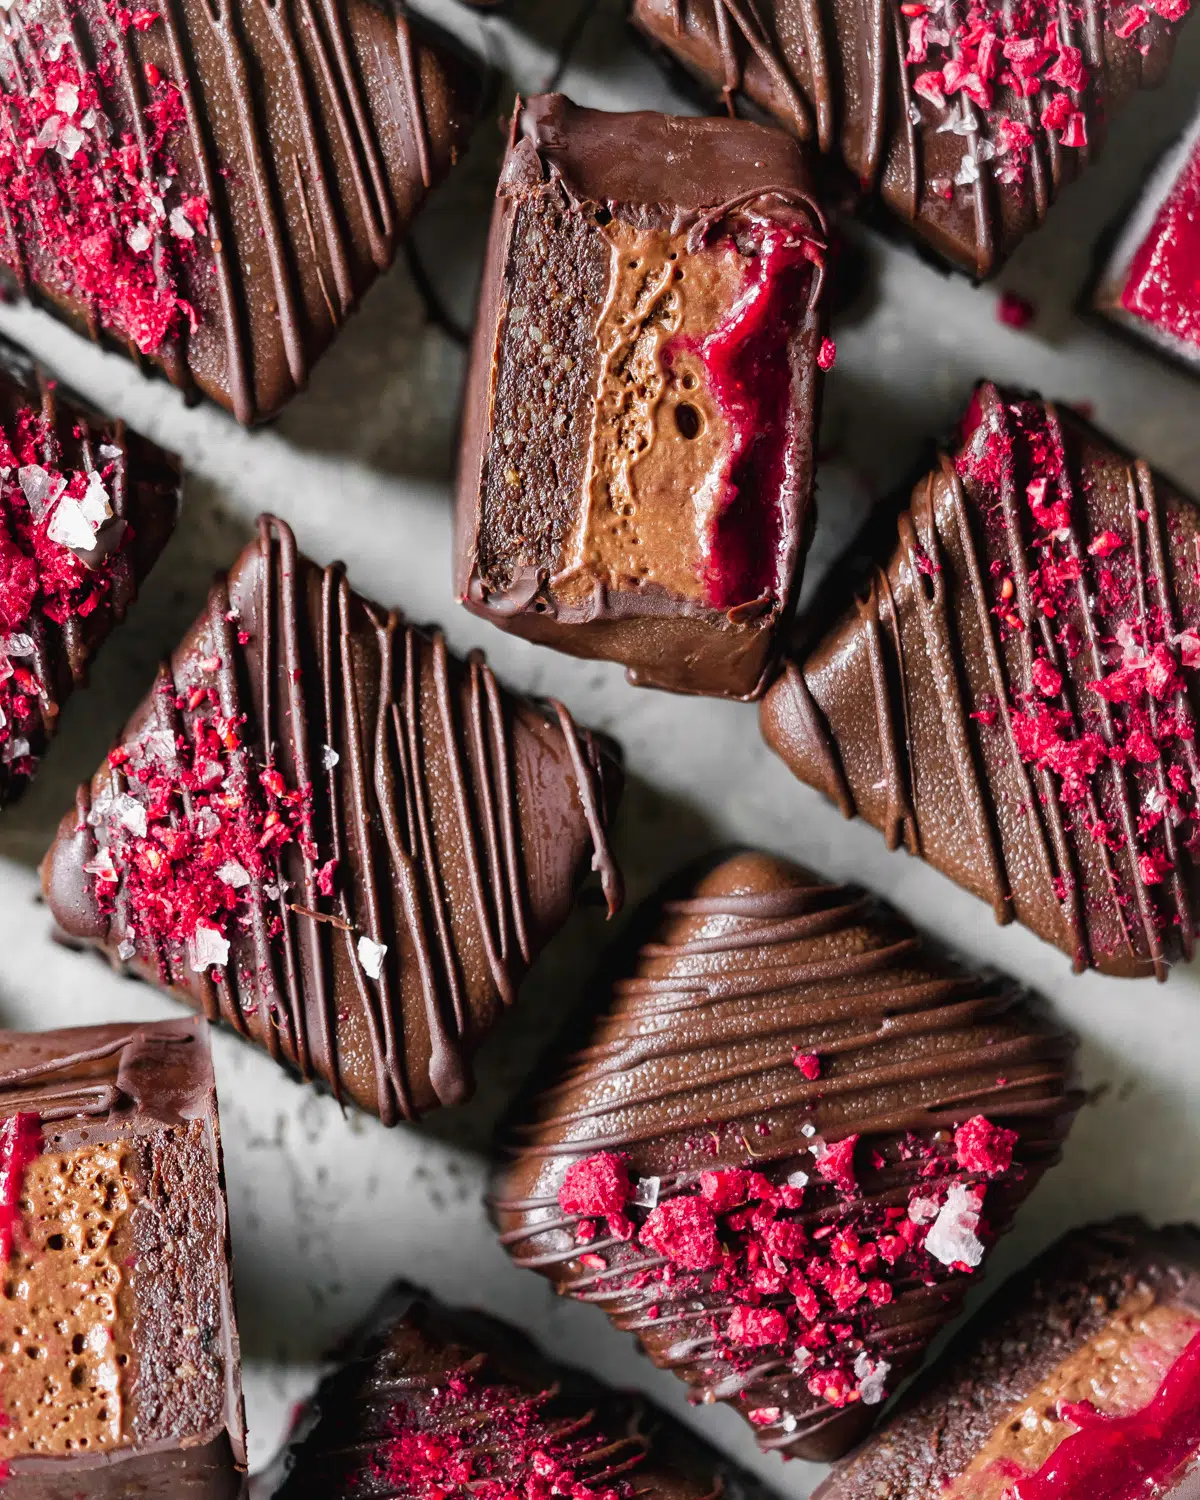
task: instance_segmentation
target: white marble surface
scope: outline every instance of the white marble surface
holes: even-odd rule
[[[210,570],[231,560],[260,508],[278,510],[318,559],[340,554],[363,589],[445,626],[455,645],[481,644],[512,683],[561,695],[581,717],[620,736],[632,775],[619,838],[635,899],[678,863],[719,841],[743,840],[786,852],[832,876],[856,878],[892,899],[921,925],[1038,987],[1083,1036],[1086,1081],[1092,1091],[1059,1170],[1042,1184],[993,1261],[993,1277],[1085,1217],[1135,1209],[1157,1220],[1200,1216],[1200,973],[1180,970],[1162,987],[1071,975],[1063,958],[1020,930],[997,928],[983,906],[797,785],[760,743],[754,710],[631,690],[617,669],[578,662],[505,638],[452,605],[449,586],[449,477],[462,353],[424,319],[403,266],[381,281],[304,393],[272,429],[247,434],[210,406],[186,411],[174,393],[27,309],[0,308],[0,323],[89,395],[183,455],[191,477],[183,523],[126,628],[108,644],[89,690],[68,707],[59,740],[31,797],[0,822],[0,1023],[36,1028],[171,1013],[169,1002],[49,943],[33,870],[78,779],[89,771],[202,600]],[[223,1035],[217,1047],[253,1459],[263,1462],[323,1353],[397,1273],[514,1319],[558,1351],[616,1382],[645,1388],[788,1495],[805,1496],[819,1469],[757,1457],[748,1429],[728,1410],[688,1412],[680,1383],[653,1370],[596,1310],[556,1301],[539,1278],[511,1270],[488,1229],[480,1201],[492,1120],[552,1019],[573,1003],[606,933],[595,909],[583,909],[548,953],[483,1060],[476,1104],[391,1133],[291,1083],[262,1055]],[[868,237],[871,291],[838,333],[838,365],[829,379],[820,487],[821,527],[811,578],[866,504],[903,474],[923,441],[954,417],[977,375],[1027,382],[1065,399],[1092,402],[1099,422],[1200,494],[1200,387],[1071,316],[1095,237],[1193,106],[1200,81],[1200,25],[1183,39],[1172,85],[1135,102],[1104,161],[1058,205],[1047,228],[1023,247],[1002,280],[1038,303],[1035,327],[1017,334],[996,322],[996,291],[946,279],[904,251]],[[500,137],[490,122],[480,129],[467,162],[427,209],[417,237],[459,317],[470,316]],[[449,0],[416,1],[485,52],[525,90],[545,84],[580,0],[515,0],[511,21],[481,20]],[[624,33],[620,0],[598,0],[562,82],[580,101],[613,107],[673,104],[659,72]]]

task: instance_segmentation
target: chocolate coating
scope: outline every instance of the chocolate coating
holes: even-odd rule
[[[137,252],[155,257],[160,284],[183,231],[188,250],[172,272],[187,313],[152,338],[105,314],[82,281],[77,250],[61,261],[11,191],[0,194],[3,212],[0,259],[11,285],[88,334],[161,371],[186,392],[202,392],[247,424],[270,418],[306,383],[310,369],[373,282],[391,263],[404,232],[430,190],[455,161],[480,98],[478,75],[434,29],[374,0],[176,0],[140,13],[160,17],[144,27],[112,15],[103,0],[71,6],[70,50],[101,78],[98,112],[112,128],[85,127],[77,159],[103,158],[107,141],[135,141],[142,169],[158,176],[169,163],[166,209]],[[17,0],[6,15],[0,47],[6,91],[36,96],[63,57],[56,41],[66,15],[55,0]],[[180,87],[182,105],[157,156],[154,149],[163,80]],[[192,230],[166,212],[191,197],[207,206]],[[125,201],[134,188],[115,170],[110,190]]]
[[[1114,28],[1127,12],[1123,4],[1091,0],[1068,17],[1058,8],[1035,9],[1029,31],[1038,40],[1046,25],[1065,27],[1061,39],[1079,49],[1090,79],[1069,97],[1086,120],[1087,146],[1068,147],[1040,119],[1053,91],[1046,82],[1028,100],[1000,81],[989,107],[973,106],[974,129],[956,132],[943,128],[966,92],[937,105],[912,88],[922,65],[910,60],[911,40],[897,0],[860,6],[837,0],[631,0],[633,25],[705,84],[731,98],[737,91],[839,164],[869,203],[878,201],[940,258],[980,279],[992,275],[1026,234],[1041,224],[1062,187],[1079,175],[1101,146],[1108,122],[1132,92],[1163,81],[1173,49],[1175,27],[1154,15],[1134,35],[1118,36]],[[1027,164],[1016,181],[1000,170],[1007,153],[979,154],[979,143],[1001,147],[1000,120],[1014,120],[1031,136]],[[968,147],[978,163],[977,175],[958,181]],[[950,12],[930,6],[936,25]],[[931,51],[926,70],[940,68]],[[1000,19],[1003,7],[984,7]]]
[[[1114,1314],[1136,1296],[1155,1307],[1180,1309],[1200,1316],[1200,1234],[1183,1225],[1156,1232],[1132,1218],[1071,1232],[1007,1283],[956,1337],[940,1362],[903,1398],[892,1419],[818,1488],[813,1500],[935,1500],[962,1473],[1003,1424],[1020,1416],[1029,1396],[1088,1341],[1105,1332]],[[1191,1471],[1154,1495],[1194,1496],[1196,1475]]]
[[[316,1079],[391,1124],[470,1093],[469,1057],[550,935],[563,923],[589,864],[600,871],[611,911],[620,904],[622,884],[607,842],[608,818],[621,782],[615,748],[576,728],[561,704],[544,706],[502,691],[479,654],[463,662],[451,656],[440,632],[425,633],[353,592],[339,564],[322,568],[301,555],[286,524],[265,516],[258,537],[210,591],[209,604],[123,732],[123,745],[146,745],[160,731],[194,745],[215,693],[221,724],[247,716],[227,772],[235,784],[243,766],[273,766],[290,788],[309,789],[308,839],[284,847],[276,870],[255,878],[243,868],[227,966],[194,970],[181,932],[160,945],[145,931],[145,915],[126,899],[130,865],[119,868],[112,900],[100,901],[90,867],[118,835],[122,793],[149,801],[145,785],[110,761],[82,789],[42,867],[45,894],[59,928],[68,939],[96,946],[215,1020],[224,1020],[304,1079]]]
[[[583,110],[558,94],[518,102],[498,190],[467,385],[456,529],[456,590],[465,605],[503,628],[576,655],[622,662],[635,684],[745,699],[759,691],[795,602],[813,522],[813,441],[819,411],[824,229],[804,158],[786,134],[743,122]],[[751,421],[744,439],[704,357],[713,335],[734,325],[761,282],[771,297],[768,240],[783,234],[799,259],[780,305],[764,319],[772,366],[745,377],[739,390],[780,407]],[[754,565],[733,577],[723,575],[727,557],[744,552]]]
[[[176,457],[127,429],[123,421],[102,416],[61,386],[19,346],[0,336],[0,427],[15,446],[18,420],[22,413],[37,413],[45,427],[41,459],[49,474],[66,477],[75,472],[113,468],[107,491],[113,516],[97,532],[96,564],[107,576],[107,588],[89,614],[70,613],[56,621],[35,602],[34,614],[20,630],[32,637],[33,655],[14,662],[31,670],[37,684],[30,713],[17,717],[8,707],[10,735],[25,739],[30,759],[21,766],[0,758],[0,807],[17,799],[30,782],[31,770],[56,734],[61,710],[75,689],[86,685],[90,662],[113,628],[119,624],[173,531],[177,519],[182,477]],[[5,517],[3,538],[8,541],[11,521]],[[6,558],[5,573],[14,567],[11,555]]]
[[[1073,1041],[1036,1023],[1015,987],[980,978],[929,952],[909,926],[852,888],[826,885],[788,861],[742,852],[679,879],[664,901],[646,906],[637,949],[616,961],[605,1008],[551,1083],[519,1106],[507,1138],[510,1161],[494,1177],[490,1207],[512,1259],[547,1276],[559,1292],[601,1306],[617,1326],[635,1333],[651,1360],[687,1380],[696,1401],[726,1400],[752,1419],[761,1445],[794,1456],[824,1460],[844,1452],[877,1413],[881,1389],[833,1406],[809,1385],[814,1373],[885,1360],[889,1388],[920,1360],[930,1339],[958,1310],[971,1277],[875,1256],[869,1275],[889,1279],[889,1296],[823,1306],[817,1317],[840,1328],[835,1341],[803,1356],[805,1327],[792,1323],[785,1341],[754,1338],[738,1349],[720,1335],[734,1301],[787,1314],[791,1297],[776,1280],[759,1296],[729,1280],[661,1279],[662,1257],[597,1225],[594,1237],[577,1236],[578,1217],[559,1206],[568,1170],[597,1153],[616,1153],[659,1206],[695,1189],[716,1202],[701,1175],[733,1169],[763,1174],[776,1189],[802,1182],[800,1213],[786,1217],[808,1236],[804,1255],[823,1256],[831,1234],[852,1230],[868,1242],[873,1224],[902,1222],[920,1186],[946,1180],[943,1151],[954,1127],[978,1115],[1016,1132],[1014,1162],[987,1184],[983,1207],[990,1230],[1003,1231],[1020,1201],[1055,1159],[1080,1099],[1071,1089]],[[840,1194],[811,1153],[851,1138],[857,1189]],[[771,1253],[751,1264],[774,1266]]]
[[[1197,873],[1189,832],[1190,798],[1176,799],[1194,752],[1187,736],[1125,750],[1138,726],[1153,738],[1193,719],[1189,665],[1159,699],[1108,702],[1093,687],[1123,663],[1149,660],[1159,643],[1178,671],[1181,634],[1200,617],[1194,558],[1200,520],[1196,504],[1070,411],[988,385],[979,388],[965,444],[921,481],[862,597],[824,625],[824,637],[801,666],[791,661],[761,705],[763,736],[797,776],[823,792],[849,817],[858,815],[990,904],[999,922],[1019,920],[1083,967],[1121,976],[1165,975],[1170,963],[1194,951]],[[1067,525],[1047,533],[1028,502],[1029,484],[1041,484],[1066,507]],[[1036,713],[1058,726],[1043,757],[1022,737]],[[1075,778],[1064,755],[1096,751],[1092,774]],[[1048,568],[1055,573],[1058,603],[1041,609]],[[991,450],[1005,455],[988,477]]]
[[[89,1147],[124,1152],[133,1186],[129,1254],[121,1266],[118,1331],[131,1356],[120,1376],[123,1398],[119,1441],[104,1451],[23,1457],[19,1447],[23,1434],[11,1421],[4,1427],[5,1495],[13,1500],[114,1500],[136,1494],[150,1500],[236,1500],[243,1494],[246,1459],[239,1351],[230,1277],[230,1256],[216,1096],[205,1024],[191,1019],[161,1023],[99,1026],[32,1034],[0,1032],[0,1116],[31,1112],[41,1121],[41,1154],[60,1158]],[[11,1398],[11,1371],[6,1371],[4,1398]]]
[[[324,1381],[297,1420],[295,1437],[254,1485],[255,1500],[387,1500],[428,1493],[421,1473],[386,1474],[388,1441],[403,1427],[450,1438],[473,1429],[453,1400],[434,1413],[437,1389],[448,1390],[448,1377],[460,1376],[468,1387],[489,1389],[502,1416],[505,1405],[524,1407],[534,1397],[539,1409],[530,1432],[544,1438],[548,1450],[568,1440],[596,1451],[573,1468],[584,1485],[663,1500],[751,1500],[761,1488],[693,1434],[641,1398],[611,1390],[577,1370],[550,1363],[516,1328],[484,1315],[451,1309],[398,1282],[376,1308],[339,1369]],[[531,1473],[520,1455],[489,1437],[483,1453],[490,1474],[521,1494]],[[450,1495],[469,1495],[474,1487],[466,1483],[449,1487]],[[519,1445],[514,1424],[511,1444]]]

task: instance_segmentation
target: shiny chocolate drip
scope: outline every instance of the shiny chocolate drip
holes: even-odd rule
[[[469,1056],[552,931],[562,923],[588,861],[599,871],[611,912],[621,904],[621,881],[606,835],[617,762],[559,703],[545,709],[503,693],[480,654],[454,659],[440,632],[426,633],[354,593],[339,564],[321,568],[299,554],[290,527],[267,516],[231,574],[214,582],[206,610],[123,735],[127,744],[147,734],[194,737],[197,723],[184,706],[197,687],[215,682],[222,717],[247,726],[230,761],[247,781],[258,765],[275,765],[292,787],[311,790],[312,845],[284,849],[276,881],[255,877],[246,888],[246,923],[233,929],[229,964],[195,972],[182,941],[157,942],[142,931],[122,880],[107,910],[87,869],[110,840],[106,812],[115,797],[148,795],[139,780],[111,764],[83,788],[43,868],[47,899],[67,936],[96,944],[216,1020],[225,1021],[306,1080],[317,1079],[392,1124],[470,1092]],[[360,954],[363,941],[382,949],[378,976],[370,975]],[[322,889],[321,868],[332,858],[338,875]],[[132,927],[137,943],[118,953]]]
[[[965,444],[995,442],[1010,453],[993,484],[948,458],[918,486],[900,522],[895,552],[802,668],[792,661],[763,704],[762,727],[768,742],[800,778],[824,791],[848,818],[858,813],[883,831],[891,848],[903,844],[988,902],[1000,923],[1018,919],[1068,954],[1078,969],[1164,978],[1170,963],[1194,952],[1197,889],[1191,836],[1186,827],[1151,811],[1174,795],[1177,775],[1194,778],[1200,766],[1188,729],[1197,719],[1190,683],[1149,708],[1152,733],[1173,713],[1182,733],[1149,767],[1122,749],[1139,709],[1096,695],[1093,685],[1109,673],[1112,643],[1130,629],[1149,653],[1155,633],[1172,649],[1200,610],[1195,564],[1200,514],[1142,463],[1116,451],[1069,412],[986,387],[980,393],[980,424]],[[1023,486],[1039,470],[1035,451],[1042,442],[1062,471],[1055,483],[1069,515],[1057,534],[1071,574],[1065,608],[1044,612],[1040,600],[1045,561],[1038,554]],[[1020,732],[1048,669],[1060,736],[1067,747],[1097,736],[1102,755],[1081,799],[1067,799],[1061,773],[1023,753]],[[1097,606],[1115,566],[1126,594],[1110,609]],[[1036,420],[1037,432],[1023,429],[1026,414]]]
[[[493,1182],[492,1212],[513,1260],[548,1276],[562,1294],[597,1304],[622,1328],[636,1333],[652,1360],[688,1381],[697,1400],[729,1400],[750,1416],[762,1446],[814,1459],[841,1452],[874,1414],[869,1400],[830,1406],[808,1384],[821,1362],[795,1361],[790,1343],[753,1345],[735,1357],[717,1335],[739,1292],[661,1279],[662,1256],[597,1224],[594,1239],[577,1235],[580,1216],[563,1212],[558,1197],[572,1165],[606,1151],[622,1158],[632,1181],[648,1184],[655,1207],[694,1193],[702,1173],[761,1172],[775,1187],[803,1183],[797,1223],[815,1252],[836,1231],[905,1215],[914,1192],[937,1179],[936,1158],[958,1125],[982,1113],[992,1124],[1016,1131],[1015,1164],[986,1185],[983,1214],[997,1233],[1057,1153],[1078,1101],[1069,1091],[1072,1042],[1035,1024],[1015,988],[983,980],[929,954],[914,931],[851,888],[827,885],[784,861],[751,853],[731,857],[662,905],[648,940],[624,966],[585,1046],[563,1063],[556,1081],[520,1108],[510,1139],[510,1161]],[[919,1359],[936,1330],[955,1315],[970,1279],[931,1262],[922,1276],[902,1264],[885,1302],[820,1315],[849,1329],[840,1339],[850,1367],[860,1355],[889,1369],[888,1387]],[[849,1197],[836,1192],[812,1153],[850,1138],[860,1185]],[[790,1295],[777,1289],[755,1305],[786,1308]]]
[[[1057,193],[1091,160],[1113,113],[1135,89],[1160,82],[1170,61],[1174,27],[1154,16],[1132,36],[1116,34],[1127,7],[1104,0],[1091,0],[1079,9],[1047,8],[1062,44],[1079,49],[1090,79],[1072,100],[1087,122],[1091,145],[1065,147],[1040,118],[1054,91],[1047,82],[1028,98],[1006,87],[991,107],[971,105],[973,125],[959,111],[965,93],[936,106],[912,90],[913,78],[932,63],[910,63],[906,17],[917,13],[890,0],[849,7],[836,0],[632,0],[632,20],[649,38],[722,95],[730,108],[740,92],[823,152],[838,155],[862,191],[882,201],[938,254],[979,278],[993,274],[1024,234],[1040,225]],[[1006,154],[978,150],[981,142],[996,145],[996,121],[1004,114],[1029,132],[1028,160],[1017,181],[1001,170]],[[978,165],[976,177],[955,186],[964,145]],[[953,4],[938,13],[953,27],[965,13]],[[957,132],[944,128],[954,113],[964,122]]]
[[[102,0],[17,0],[0,31],[0,62],[16,97],[27,97],[47,81],[47,36],[68,35],[83,67],[97,70],[105,116],[137,143],[143,172],[154,170],[153,80],[167,78],[180,87],[181,119],[166,139],[181,193],[198,195],[207,204],[207,221],[195,238],[196,254],[179,275],[188,310],[158,346],[141,348],[132,330],[105,322],[94,303],[56,262],[15,199],[0,192],[0,261],[21,293],[42,301],[94,339],[113,343],[140,363],[156,367],[184,391],[202,391],[247,424],[269,418],[307,382],[312,367],[378,274],[390,265],[407,224],[456,158],[479,93],[470,69],[406,11],[357,0],[163,0],[145,27],[117,19]],[[154,224],[152,249],[161,287],[175,230],[165,212]],[[89,133],[103,146],[99,123]]]

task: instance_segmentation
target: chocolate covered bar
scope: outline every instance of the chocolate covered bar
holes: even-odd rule
[[[611,912],[620,904],[621,886],[606,830],[621,778],[615,748],[576,728],[562,704],[540,705],[503,691],[480,656],[452,658],[440,632],[424,632],[353,591],[339,565],[321,567],[302,556],[287,525],[264,516],[256,539],[211,589],[208,604],[62,825],[42,868],[45,895],[60,931],[70,941],[100,947],[111,959],[251,1038],[289,1069],[393,1123],[470,1093],[469,1057],[549,936],[563,923],[589,864],[600,871]]]
[[[729,1401],[752,1425],[762,1447],[791,1456],[825,1460],[847,1450],[962,1302],[993,1242],[1058,1152],[1081,1098],[1072,1088],[1074,1041],[1035,1020],[1021,991],[977,976],[929,950],[907,924],[851,887],[829,885],[782,859],[745,851],[685,877],[643,913],[634,951],[621,954],[601,1012],[539,1091],[518,1108],[492,1189],[493,1216],[513,1261],[547,1275],[560,1293],[602,1307],[617,1326],[635,1334],[652,1361],[685,1379],[696,1402]]]
[[[622,662],[635,684],[743,699],[757,693],[794,604],[813,523],[813,447],[822,370],[832,361],[832,344],[822,336],[825,232],[804,159],[786,135],[741,121],[597,112],[550,94],[518,103],[498,189],[468,381],[459,484],[456,587],[465,605],[507,630],[577,655]]]
[[[24,792],[57,729],[60,712],[75,688],[85,684],[92,658],[125,613],[175,527],[182,481],[177,459],[115,421],[101,416],[64,391],[18,346],[0,337],[0,801],[2,807]]]
[[[0,150],[0,266],[11,286],[191,392],[203,392],[247,424],[272,416],[306,383],[311,368],[373,281],[390,264],[406,226],[459,151],[479,94],[475,74],[433,33],[393,7],[366,0],[152,0],[126,6],[102,0],[11,0],[0,25],[0,71],[12,121]]]
[[[960,1336],[917,1393],[906,1396],[892,1420],[817,1490],[813,1500],[1141,1500],[1194,1497],[1200,1480],[1200,1234],[1184,1226],[1156,1232],[1137,1221],[1125,1220],[1073,1232],[1002,1289]]]
[[[631,0],[633,25],[679,64],[729,101],[738,93],[833,160],[868,204],[879,204],[938,258],[980,279],[993,274],[1024,236],[1042,223],[1054,198],[1097,155],[1113,116],[1136,90],[1163,82],[1189,0],[1102,0],[1085,10],[1038,1],[1014,7],[991,2],[963,8],[938,0],[861,7],[803,0]]]
[[[1113,245],[1093,292],[1093,307],[1118,330],[1177,361],[1194,373],[1200,372],[1200,114],[1150,178],[1141,197]]]
[[[5,1292],[0,1304],[0,1484],[6,1500],[239,1500],[244,1491],[245,1438],[217,1104],[205,1023],[190,1019],[176,1022],[98,1026],[33,1034],[0,1031],[0,1253],[5,1263]]]
[[[403,1494],[417,1500],[467,1500],[473,1496],[572,1496],[579,1500],[633,1500],[640,1495],[662,1500],[753,1500],[762,1490],[694,1435],[635,1395],[611,1391],[586,1374],[547,1361],[516,1329],[491,1317],[447,1308],[400,1282],[381,1301],[339,1368],[321,1383],[312,1401],[300,1411],[293,1440],[256,1484],[256,1500],[375,1500]]]
[[[1068,954],[1075,966],[1123,976],[1165,975],[1170,964],[1193,953],[1196,927],[1198,818],[1193,675],[1200,666],[1200,586],[1196,566],[1200,514],[1195,503],[1068,409],[986,384],[971,402],[960,447],[916,486],[887,553],[802,665],[791,661],[761,705],[762,733],[797,776],[829,796],[847,817],[858,815],[989,903],[1000,922],[1018,920]]]

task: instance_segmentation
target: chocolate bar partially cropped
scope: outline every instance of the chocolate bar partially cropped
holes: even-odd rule
[[[1141,197],[1112,246],[1093,293],[1093,307],[1118,330],[1177,361],[1195,373],[1200,373],[1200,117],[1199,113],[1150,178]]]
[[[248,423],[272,416],[307,380],[309,371],[378,274],[389,266],[411,217],[457,156],[479,95],[475,73],[432,32],[399,9],[365,0],[157,0],[121,7],[102,0],[11,0],[0,23],[0,69],[13,127],[0,146],[0,267],[13,287],[189,391],[201,391]]]
[[[246,1463],[239,1352],[230,1279],[230,1253],[216,1097],[205,1023],[192,1018],[175,1022],[100,1026],[33,1034],[0,1031],[0,1255],[6,1266],[0,1310],[0,1485],[6,1500],[239,1500]]]
[[[1065,407],[985,384],[971,402],[961,446],[920,482],[861,598],[848,597],[803,665],[790,662],[761,705],[763,735],[799,778],[825,793],[849,817],[857,814],[992,905],[998,921],[1019,920],[1083,967],[1122,976],[1165,975],[1171,963],[1194,952],[1200,882],[1195,693],[1200,665],[1200,508]]]
[[[57,729],[61,710],[75,688],[85,684],[91,659],[123,616],[175,527],[182,479],[176,458],[128,430],[122,422],[102,417],[65,392],[16,345],[0,337],[0,807],[15,800],[28,785]]]
[[[415,1500],[468,1500],[474,1496],[574,1496],[578,1500],[718,1500],[751,1500],[761,1488],[695,1436],[641,1398],[601,1386],[592,1376],[547,1361],[517,1329],[490,1317],[447,1308],[400,1282],[381,1300],[341,1366],[325,1380],[298,1416],[293,1439],[255,1486],[256,1500],[375,1500],[402,1495]]]
[[[743,699],[757,692],[794,604],[813,523],[813,446],[822,370],[833,356],[823,336],[824,226],[803,156],[783,133],[732,120],[597,112],[548,94],[518,105],[498,190],[469,376],[459,484],[456,585],[464,604],[506,629],[573,654],[622,662],[636,684]]]
[[[250,1037],[288,1068],[393,1123],[470,1092],[469,1057],[547,939],[563,923],[589,864],[600,870],[611,911],[620,903],[621,882],[608,845],[608,818],[621,782],[615,749],[576,727],[561,704],[542,705],[503,692],[481,657],[453,658],[439,632],[425,633],[352,591],[339,564],[321,568],[300,554],[288,526],[264,516],[258,537],[213,585],[207,605],[62,826],[42,868],[45,895],[60,930]]]
[[[878,201],[942,260],[980,278],[992,275],[1025,235],[1042,223],[1053,200],[1094,158],[1116,113],[1136,90],[1163,82],[1179,25],[1191,0],[1101,0],[1087,8],[1065,8],[1045,0],[1010,6],[991,1],[964,8],[940,0],[849,6],[821,0],[631,0],[632,23],[687,70],[730,100],[738,92],[834,161],[868,203]]]
[[[1058,1152],[1080,1100],[1072,1088],[1074,1041],[1035,1020],[1016,987],[978,977],[929,951],[909,926],[853,888],[827,884],[784,860],[748,851],[682,878],[641,919],[638,951],[620,959],[604,1011],[536,1095],[519,1107],[492,1190],[492,1213],[514,1262],[546,1274],[560,1293],[603,1308],[618,1327],[636,1334],[649,1358],[686,1380],[696,1401],[728,1400],[752,1424],[764,1449],[820,1460],[842,1454],[866,1427],[942,1326],[957,1314],[988,1249]]]
[[[872,1440],[819,1487],[813,1500],[1147,1500],[1192,1500],[1200,1483],[1200,1233],[1182,1226],[1158,1232],[1133,1219],[1072,1232],[1002,1289],[957,1338],[945,1358]]]

